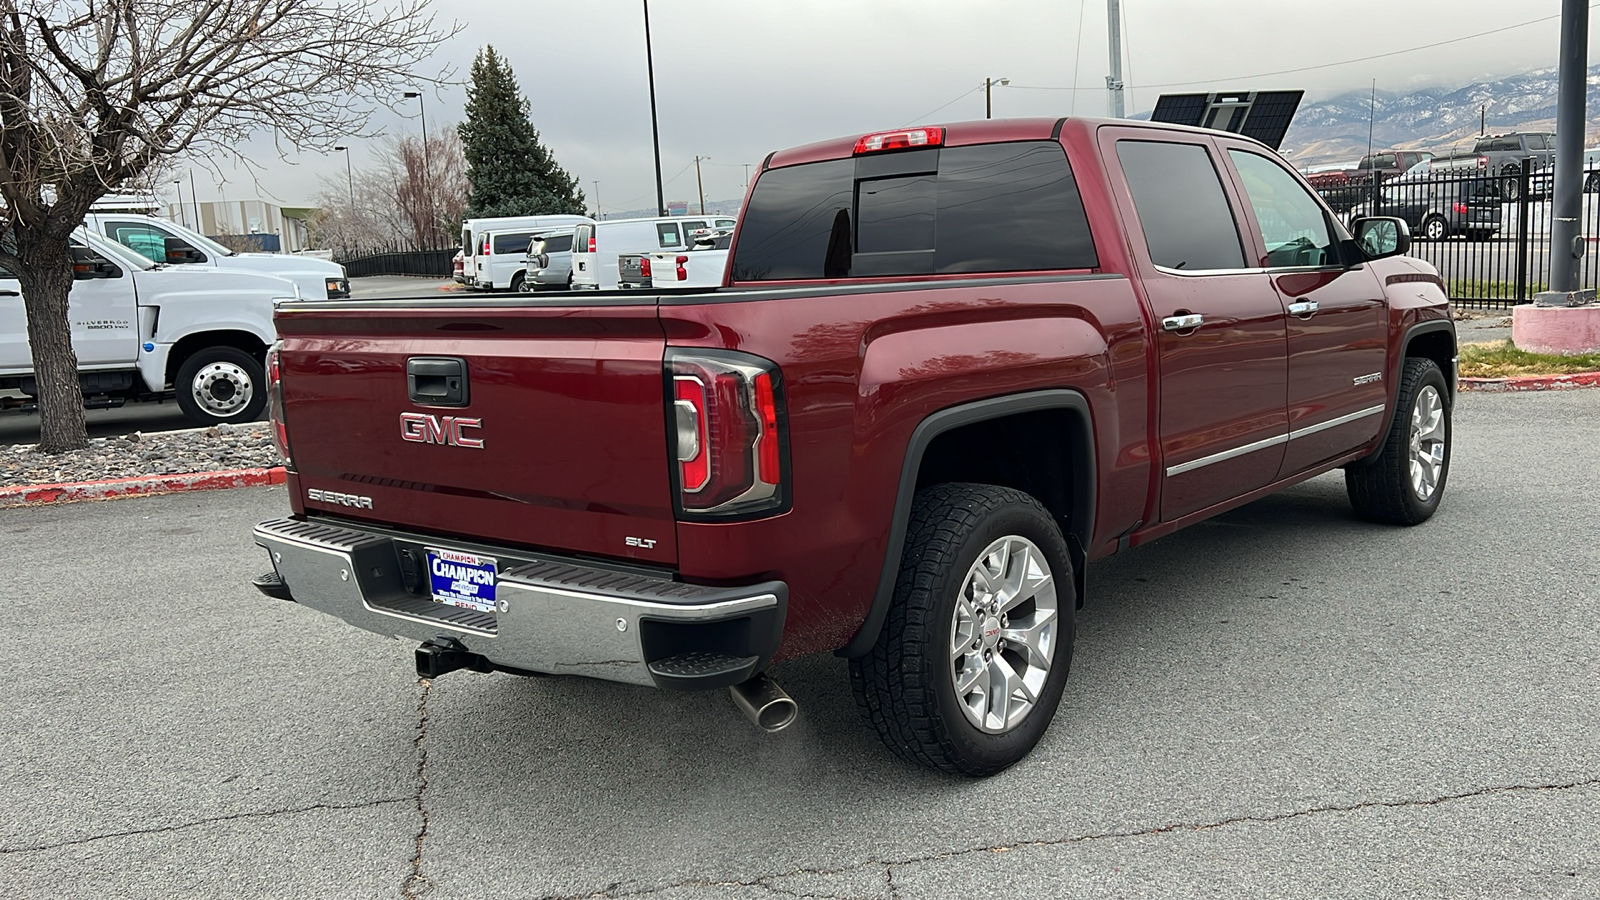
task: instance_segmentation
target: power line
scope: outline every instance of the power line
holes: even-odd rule
[[[923,115],[915,118],[911,121],[899,127],[903,128],[922,121],[951,105],[968,96],[979,91],[984,90],[984,86],[977,86],[959,95],[953,99]]]
[[[1561,14],[1555,14],[1469,35],[1393,51],[1340,61],[1276,71],[1192,81],[1151,84],[1127,85],[1143,89],[1193,86],[1214,84],[1220,82],[1263,78],[1323,69],[1386,58],[1463,42],[1541,23],[1559,19]],[[1103,90],[1099,87],[1011,85],[1013,90],[1042,90],[1065,91]],[[1590,8],[1600,7],[1600,3],[1591,3]]]

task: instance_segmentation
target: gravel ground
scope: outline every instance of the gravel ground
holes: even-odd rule
[[[147,434],[137,432],[117,438],[92,438],[88,449],[60,455],[40,454],[32,444],[0,448],[0,487],[66,483],[167,474],[192,473],[275,466],[282,464],[271,439],[268,422],[235,426],[222,425],[196,430]]]

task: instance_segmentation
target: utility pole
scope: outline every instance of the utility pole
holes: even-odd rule
[[[593,181],[595,196],[595,210],[596,214],[595,218],[599,220],[603,218],[601,211],[599,195],[599,180]]]
[[[703,185],[700,163],[703,159],[709,160],[711,157],[702,157],[696,154],[695,159],[695,164],[697,180],[697,185],[700,202],[700,215],[706,215]]]
[[[651,45],[648,8],[648,0],[642,0],[643,5],[645,34],[647,57],[647,69],[651,108],[651,117],[655,172],[658,201],[658,216],[666,217],[667,212],[664,200],[664,192],[661,169],[658,120],[653,71],[653,53]]]
[[[1582,234],[1582,166],[1586,111],[1587,42],[1589,13],[1587,0],[1563,0],[1560,44],[1554,185],[1550,249],[1551,264],[1549,290],[1535,295],[1535,304],[1541,306],[1567,306],[1594,301],[1594,291],[1578,293],[1580,282],[1580,262],[1586,246]]]
[[[1109,94],[1108,103],[1108,115],[1112,118],[1123,118],[1125,114],[1124,109],[1124,86],[1122,78],[1122,55],[1120,25],[1120,11],[1119,0],[1108,0],[1110,74],[1105,78]]]
[[[1486,134],[1486,103],[1480,107],[1480,129],[1479,136],[1482,136]]]
[[[750,178],[750,164],[743,164],[745,172],[745,177],[744,181],[743,192],[747,193],[749,188]]]
[[[184,204],[182,199],[181,188],[182,181],[180,179],[173,182],[177,187],[178,204],[180,216],[180,224],[187,226],[186,215],[184,209]]]
[[[1009,85],[1009,78],[1001,78],[997,79],[985,78],[986,119],[992,118],[992,106],[991,89],[994,84],[1005,85]]]
[[[193,202],[196,214],[196,223],[194,227],[195,231],[203,235],[204,234],[203,221],[201,216],[197,192],[196,193],[192,168],[188,173],[191,186],[191,201]]]

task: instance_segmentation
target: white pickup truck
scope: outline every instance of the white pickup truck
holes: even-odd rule
[[[310,256],[270,253],[242,253],[233,251],[193,230],[171,221],[138,214],[93,212],[86,216],[85,227],[90,231],[122,245],[155,263],[201,265],[222,270],[242,270],[262,273],[293,281],[307,299],[341,299],[349,297],[350,287],[345,268],[340,264]]]
[[[123,246],[81,228],[72,239],[76,273],[68,310],[86,405],[91,408],[119,407],[128,401],[175,399],[185,414],[199,424],[239,423],[257,419],[266,403],[264,357],[276,337],[272,316],[276,301],[303,299],[295,282],[252,270],[157,264]],[[0,268],[0,408],[32,409],[36,393],[21,286],[13,274]]]
[[[648,273],[651,289],[682,288],[708,288],[722,285],[733,233],[730,229],[696,233],[691,237],[692,247],[685,251],[652,252],[644,255],[649,262]]]

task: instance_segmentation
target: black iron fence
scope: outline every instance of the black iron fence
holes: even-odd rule
[[[431,250],[398,250],[334,259],[345,267],[349,277],[361,277],[381,275],[403,275],[448,277],[453,274],[453,258],[459,247]]]
[[[1402,176],[1377,185],[1318,185],[1318,191],[1344,221],[1371,214],[1400,217],[1408,223],[1413,237],[1411,255],[1427,260],[1438,269],[1452,300],[1467,305],[1504,308],[1527,302],[1549,285],[1552,255],[1550,243],[1552,171],[1525,166],[1521,171],[1489,172],[1474,169],[1433,171],[1422,176]],[[1580,288],[1595,288],[1600,282],[1600,257],[1594,239],[1600,232],[1600,171],[1585,172],[1581,214],[1586,253],[1580,267]]]

